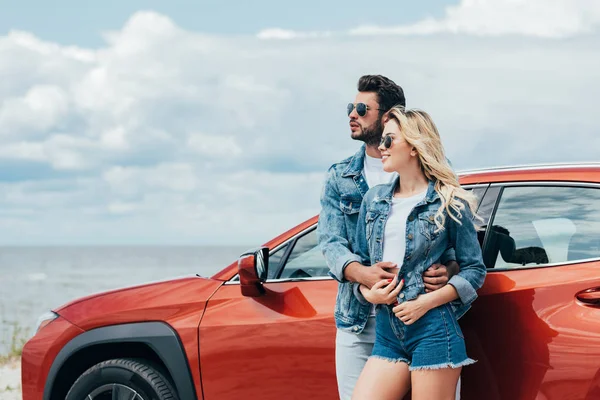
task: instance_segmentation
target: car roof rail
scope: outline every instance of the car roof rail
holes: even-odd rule
[[[571,168],[594,167],[600,168],[600,162],[596,161],[591,161],[587,162],[567,162],[545,163],[538,163],[514,165],[494,166],[481,168],[458,170],[455,172],[459,175],[464,175],[476,173],[508,171],[535,169],[556,168]]]

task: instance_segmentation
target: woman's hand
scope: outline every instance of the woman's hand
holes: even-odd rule
[[[367,301],[373,304],[392,304],[396,302],[396,299],[402,288],[405,280],[401,280],[399,284],[397,274],[393,279],[377,281],[370,290],[365,285],[360,285],[359,289]]]
[[[428,300],[427,294],[419,296],[413,300],[404,302],[396,306],[392,310],[397,317],[406,325],[411,325],[419,319],[432,308],[433,308]]]

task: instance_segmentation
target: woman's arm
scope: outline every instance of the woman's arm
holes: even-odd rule
[[[477,233],[473,220],[473,216],[467,203],[463,201],[464,207],[459,218],[460,223],[448,217],[448,223],[449,235],[451,244],[455,250],[457,261],[460,266],[460,271],[450,279],[448,283],[454,287],[458,294],[458,296],[463,304],[469,304],[477,298],[477,291],[483,284],[487,273],[485,265],[483,261],[481,248],[477,237]]]
[[[408,325],[416,321],[431,309],[460,298],[464,304],[468,304],[475,300],[477,296],[476,292],[483,284],[486,274],[486,268],[483,262],[481,251],[475,227],[473,223],[473,216],[467,204],[463,202],[465,206],[459,218],[460,223],[448,217],[446,226],[449,230],[448,234],[452,246],[455,250],[457,261],[460,265],[460,271],[450,279],[449,284],[438,290],[418,296],[415,300],[405,302],[395,307],[393,311],[404,323]]]

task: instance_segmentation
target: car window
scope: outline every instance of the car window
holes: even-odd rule
[[[482,198],[486,191],[487,187],[488,186],[481,186],[473,188],[465,187],[465,190],[470,191],[475,195],[478,201],[478,206],[481,202]]]
[[[283,257],[286,253],[288,247],[288,243],[270,254],[268,264],[269,262],[268,269],[268,279],[274,279],[280,270],[280,264]]]
[[[499,204],[490,226],[484,249],[484,261],[489,268],[521,268],[576,261],[600,257],[600,189],[577,187],[527,186],[529,187],[506,187],[502,192]]]
[[[283,279],[325,277],[329,277],[328,272],[329,271],[324,257],[318,245],[316,228],[298,238],[291,252],[284,265],[279,278]]]
[[[489,221],[495,207],[501,187],[489,187],[485,193],[480,193],[474,192],[479,199],[479,205],[477,211],[478,216],[482,219],[475,221],[479,228],[477,235],[480,246],[484,247],[483,246],[488,225]]]

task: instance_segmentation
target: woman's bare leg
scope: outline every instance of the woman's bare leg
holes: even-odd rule
[[[406,363],[402,362],[393,362],[378,358],[371,357],[367,362],[359,377],[352,396],[352,400],[401,400],[410,388],[410,372]]]
[[[454,400],[455,398],[457,384],[462,368],[442,368],[444,369],[426,370],[415,370],[411,372],[412,390],[412,400]]]

